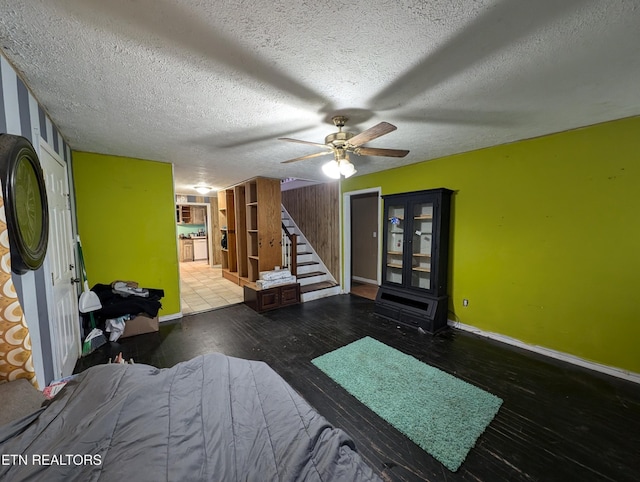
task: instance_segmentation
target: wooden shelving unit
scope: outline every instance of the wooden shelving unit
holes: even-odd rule
[[[247,259],[247,239],[244,234],[246,230],[246,218],[245,185],[240,184],[233,188],[234,196],[235,210],[236,230],[237,234],[236,238],[237,270],[239,280],[247,277],[248,268]]]
[[[227,239],[226,248],[222,248],[221,252],[222,256],[222,274],[225,278],[238,283],[239,279],[237,266],[236,227],[235,212],[234,193],[233,189],[225,189],[218,192],[218,205],[220,229],[223,235],[226,234]]]
[[[248,269],[247,282],[254,282],[259,278],[260,271],[268,271],[281,264],[282,255],[281,240],[281,198],[280,183],[279,179],[261,178],[254,178],[245,183],[246,201],[246,230]]]
[[[219,219],[221,232],[227,234],[227,248],[222,250],[222,260],[223,276],[241,285],[246,285],[257,280],[261,271],[273,270],[276,266],[280,266],[282,257],[281,238],[281,203],[280,180],[276,179],[258,177],[218,192]]]

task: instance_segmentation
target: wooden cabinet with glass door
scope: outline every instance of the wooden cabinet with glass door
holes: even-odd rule
[[[391,204],[385,207],[386,216],[385,219],[386,224],[385,241],[386,250],[385,257],[385,281],[391,283],[402,284],[404,277],[403,269],[404,249],[405,245],[404,241],[405,229],[405,210],[406,208],[404,204]]]
[[[450,208],[452,191],[443,188],[415,192],[383,196],[385,208],[384,215],[383,250],[383,281],[377,295],[375,313],[430,333],[434,333],[446,327],[447,315],[447,280]]]

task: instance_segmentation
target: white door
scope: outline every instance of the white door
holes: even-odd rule
[[[72,231],[67,167],[51,147],[41,140],[40,145],[40,160],[45,180],[48,202],[50,224],[46,266],[50,268],[52,284],[51,292],[52,300],[49,305],[53,362],[54,378],[60,378],[71,374],[81,351],[81,341],[77,291],[75,283],[76,273],[76,266],[75,254],[76,246]]]

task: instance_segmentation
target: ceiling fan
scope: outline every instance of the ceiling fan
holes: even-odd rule
[[[391,149],[364,147],[363,144],[396,130],[396,126],[386,122],[382,122],[358,134],[342,130],[348,120],[347,116],[334,116],[332,120],[338,131],[325,137],[325,144],[287,138],[278,138],[284,141],[311,145],[323,148],[325,151],[315,153],[288,160],[282,163],[290,163],[331,154],[335,155],[334,160],[327,163],[323,166],[323,171],[330,177],[337,179],[341,176],[348,177],[356,173],[354,165],[350,161],[346,153],[350,152],[358,155],[364,155],[402,158],[408,154],[408,150]]]

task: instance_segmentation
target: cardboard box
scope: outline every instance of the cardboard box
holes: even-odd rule
[[[157,316],[152,318],[144,314],[141,314],[125,322],[125,328],[123,333],[120,338],[124,338],[141,334],[156,332],[159,330],[158,318]]]

